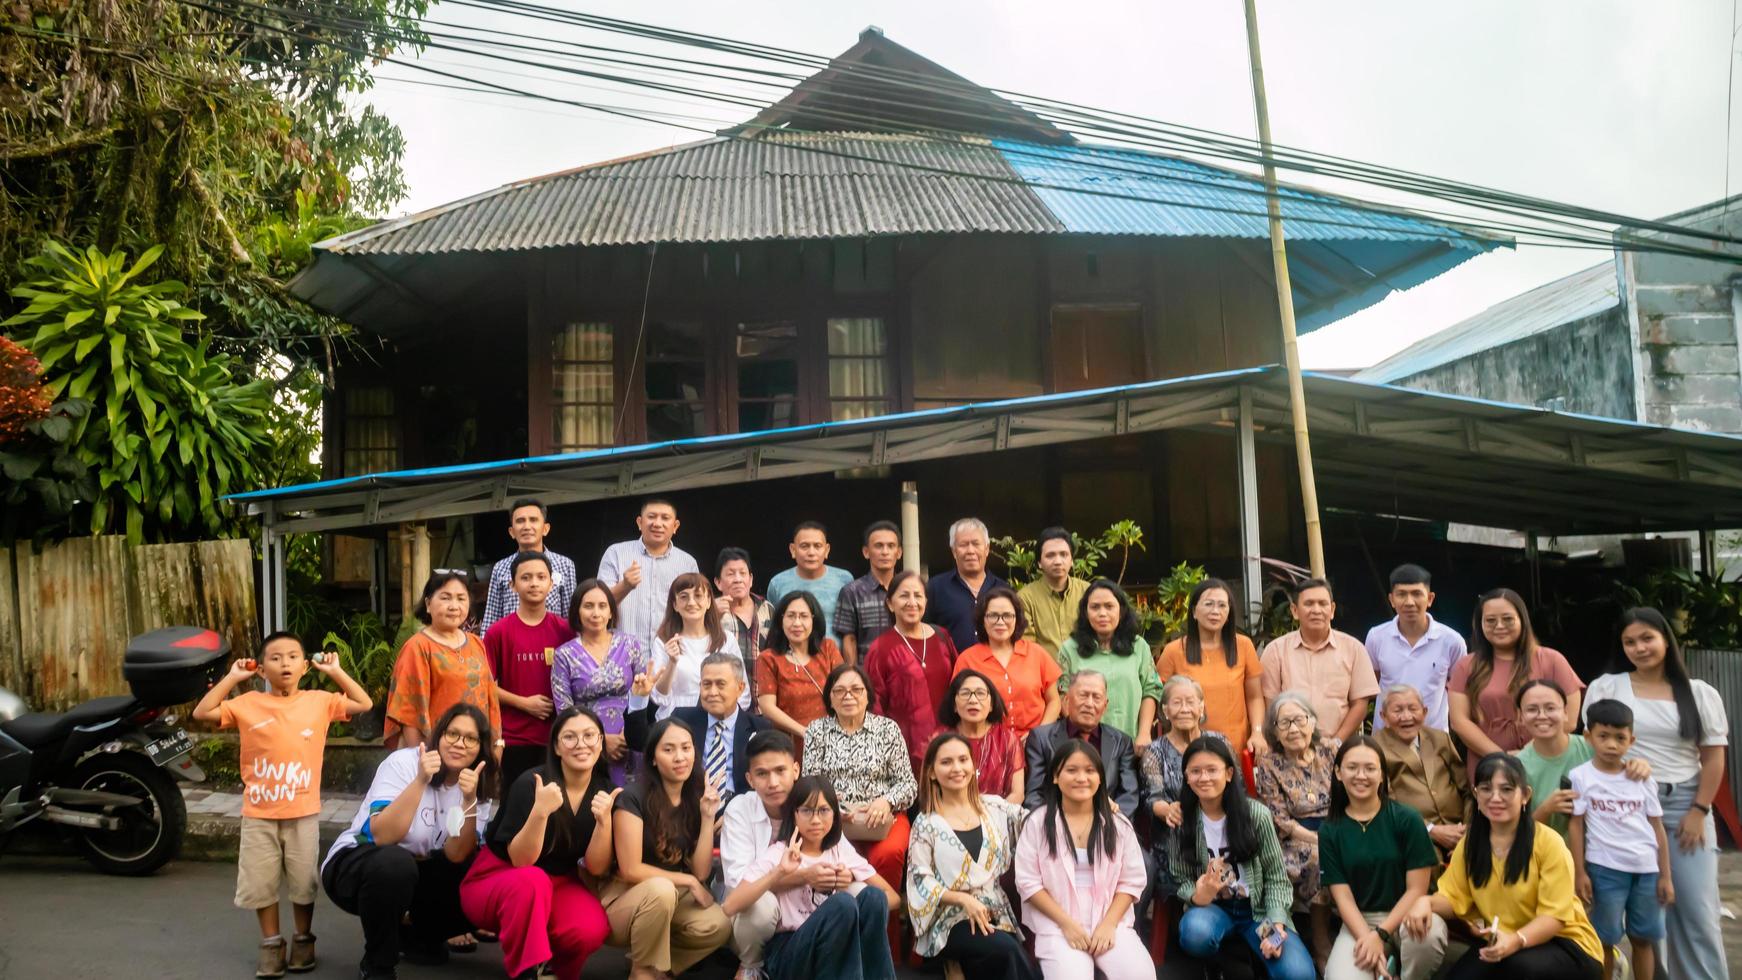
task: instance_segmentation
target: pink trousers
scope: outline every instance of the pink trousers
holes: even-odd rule
[[[573,875],[555,876],[535,866],[515,867],[496,856],[488,847],[483,847],[460,886],[459,895],[463,913],[475,926],[499,933],[506,973],[511,977],[548,960],[559,980],[576,980],[586,959],[604,944],[610,927],[599,900]]]

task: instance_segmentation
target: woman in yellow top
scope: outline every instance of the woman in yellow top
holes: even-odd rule
[[[1204,694],[1205,728],[1224,734],[1237,754],[1245,748],[1261,754],[1269,749],[1261,730],[1265,707],[1261,689],[1262,667],[1252,641],[1235,629],[1230,586],[1220,579],[1206,578],[1193,589],[1187,603],[1192,622],[1186,625],[1186,635],[1167,644],[1157,662],[1157,674],[1163,679],[1182,674],[1197,682]]]
[[[1496,752],[1483,758],[1476,767],[1473,812],[1468,832],[1452,852],[1435,894],[1419,898],[1410,911],[1409,922],[1425,926],[1433,915],[1463,918],[1487,944],[1471,949],[1448,974],[1448,980],[1602,980],[1601,944],[1574,889],[1574,864],[1569,850],[1560,835],[1537,826],[1531,814],[1529,785],[1522,763],[1514,756]]]

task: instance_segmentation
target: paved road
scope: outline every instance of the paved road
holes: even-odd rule
[[[257,935],[252,916],[233,907],[234,865],[177,861],[152,878],[132,879],[100,875],[75,858],[0,856],[0,980],[83,980],[87,978],[252,978]],[[321,966],[307,977],[355,977],[362,950],[358,921],[333,907],[322,894],[314,917]],[[475,955],[454,957],[446,967],[430,968],[402,965],[398,974],[406,980],[463,980],[504,977],[498,946],[486,945]],[[583,980],[619,980],[628,973],[621,951],[607,948],[588,961]],[[696,972],[705,980],[731,980],[730,967]],[[914,980],[927,974],[902,970],[898,975]]]

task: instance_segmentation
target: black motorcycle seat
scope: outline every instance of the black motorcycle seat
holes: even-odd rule
[[[77,726],[99,723],[128,715],[137,708],[138,702],[130,696],[115,696],[95,699],[84,703],[65,713],[36,713],[26,714],[10,721],[0,722],[0,729],[23,745],[32,748],[62,740]]]

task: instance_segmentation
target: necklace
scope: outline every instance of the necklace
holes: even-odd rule
[[[926,666],[926,655],[929,644],[929,637],[923,637],[921,646],[919,650],[915,651],[909,639],[898,630],[896,632],[901,638],[912,655],[916,657],[923,671]]]
[[[1346,814],[1352,822],[1358,826],[1364,835],[1371,825],[1378,817],[1382,811],[1376,811],[1373,815],[1365,820],[1355,817],[1351,814]]]

